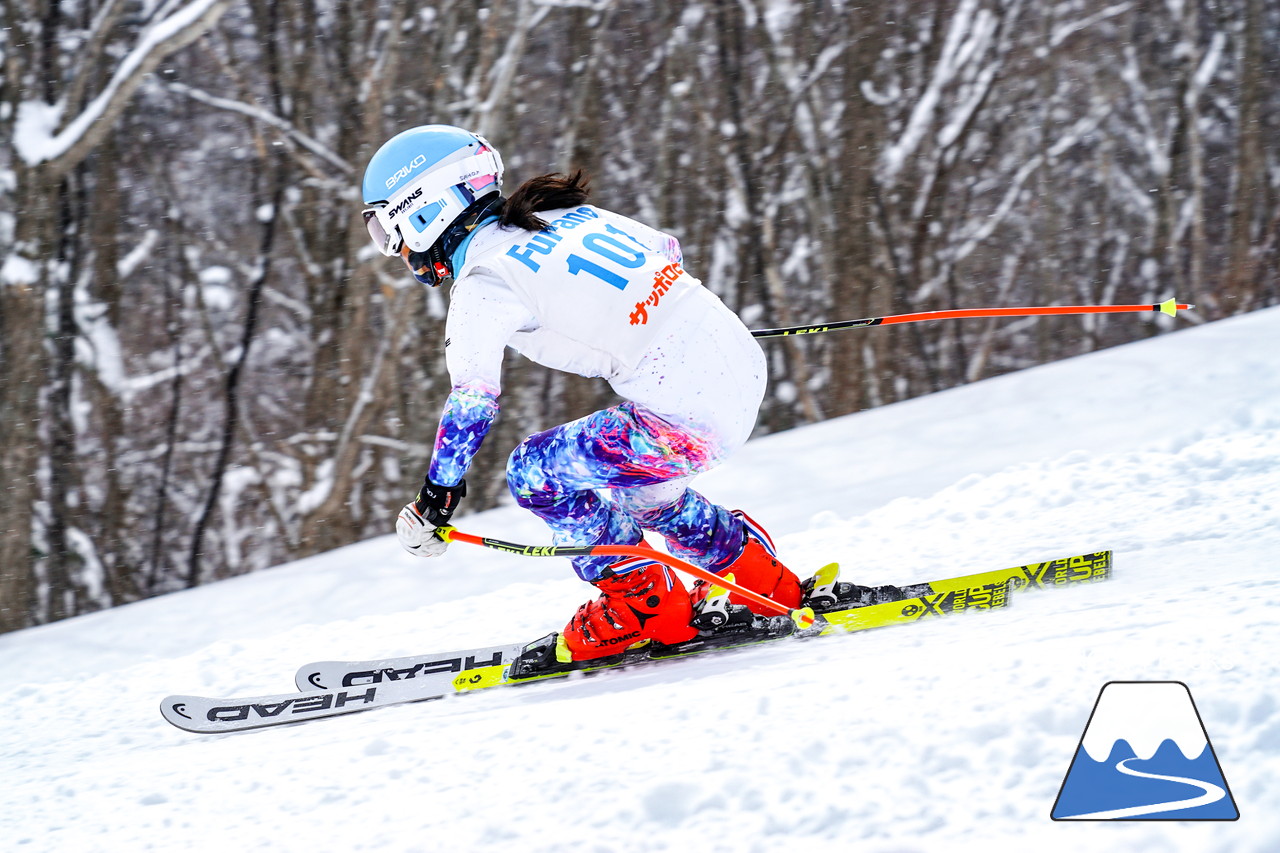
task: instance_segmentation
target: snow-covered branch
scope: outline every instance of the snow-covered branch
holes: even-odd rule
[[[1122,14],[1130,10],[1134,4],[1126,2],[1112,5],[1084,18],[1068,22],[1055,27],[1049,38],[1049,44],[1052,49],[1058,47],[1074,34],[1082,32],[1102,21]]]
[[[29,167],[43,166],[54,176],[66,174],[90,152],[110,129],[144,78],[168,56],[196,39],[214,25],[234,0],[195,0],[147,30],[119,64],[100,93],[91,100],[79,114],[59,127],[66,104],[51,107],[40,101],[28,101],[19,105],[14,140],[18,154]]]
[[[210,106],[243,115],[254,121],[267,125],[281,131],[287,137],[348,175],[354,172],[352,165],[319,141],[297,129],[294,125],[281,117],[261,107],[228,98],[220,97],[178,82],[169,82],[165,88]]]
[[[944,89],[958,74],[965,59],[974,55],[974,39],[985,42],[990,33],[983,21],[975,25],[978,0],[962,0],[952,17],[943,47],[927,84],[912,109],[903,131],[893,143],[886,145],[881,154],[882,171],[881,180],[885,186],[892,186],[907,162],[916,153],[926,136],[941,102]]]

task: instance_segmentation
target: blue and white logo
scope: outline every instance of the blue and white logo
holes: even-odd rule
[[[1182,682],[1110,682],[1103,686],[1050,815],[1056,820],[1237,820],[1239,813],[1188,688]]]

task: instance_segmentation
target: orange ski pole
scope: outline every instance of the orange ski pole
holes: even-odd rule
[[[436,534],[446,542],[461,542],[524,556],[541,557],[607,556],[612,557],[640,557],[658,562],[725,589],[776,614],[787,616],[801,629],[811,627],[817,618],[808,606],[793,610],[775,601],[717,575],[707,570],[661,552],[637,546],[619,545],[572,546],[532,546],[484,537],[463,532],[451,526],[443,526],[436,529]]]
[[[918,322],[934,320],[994,317],[1015,317],[1123,313],[1140,313],[1157,312],[1176,317],[1177,311],[1193,309],[1195,305],[1179,303],[1172,299],[1162,303],[1129,305],[1042,306],[1038,307],[984,308],[930,311],[835,322],[823,324],[751,331],[753,336],[759,338],[778,337],[819,333],[844,329]]]

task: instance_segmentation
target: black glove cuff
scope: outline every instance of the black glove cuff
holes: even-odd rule
[[[427,477],[414,502],[415,507],[423,518],[435,526],[440,526],[448,523],[462,497],[466,496],[466,482],[464,478],[456,486],[441,486],[434,483]]]

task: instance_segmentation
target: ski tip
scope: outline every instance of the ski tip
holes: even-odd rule
[[[300,668],[295,674],[295,685],[299,691],[305,692],[312,691],[323,691],[329,689],[323,682],[323,673],[315,668],[314,663]]]
[[[187,721],[194,719],[187,712],[187,701],[188,697],[182,696],[168,696],[160,703],[161,711],[166,720],[173,722],[173,718],[180,718]]]
[[[194,715],[189,712],[188,705],[200,703],[196,697],[181,695],[173,695],[165,698],[161,703],[160,708],[162,716],[165,720],[175,727],[191,733],[202,734],[212,733],[216,730],[201,725]]]

